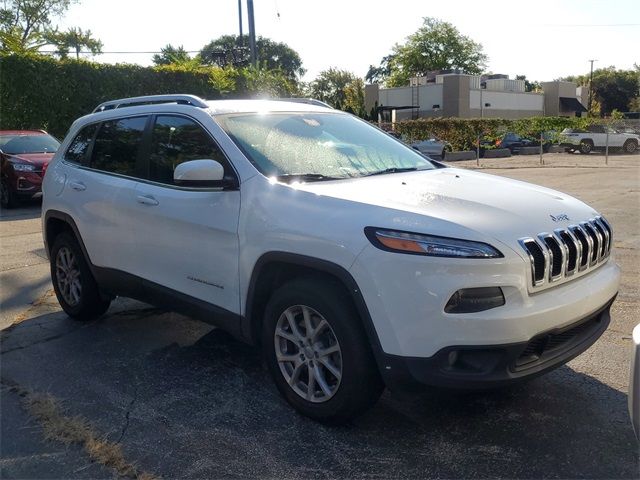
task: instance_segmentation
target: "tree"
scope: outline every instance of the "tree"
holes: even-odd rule
[[[155,65],[160,65],[179,64],[188,62],[192,60],[189,54],[184,50],[183,46],[175,47],[168,43],[165,47],[161,48],[161,54],[154,54],[152,60]]]
[[[302,60],[297,52],[284,43],[278,42],[259,36],[256,41],[256,48],[259,66],[269,70],[280,69],[290,79],[296,79],[304,75],[305,70],[302,66]],[[228,65],[245,66],[249,63],[249,39],[247,34],[241,38],[236,35],[224,35],[212,41],[203,47],[200,53],[203,63],[224,67]]]
[[[589,115],[596,116],[609,116],[614,109],[623,112],[631,111],[634,104],[634,99],[640,96],[640,69],[637,65],[631,70],[618,70],[613,66],[594,70],[593,75],[592,95],[593,93],[592,110]],[[577,85],[588,87],[590,78],[589,73],[584,75],[565,77],[563,80],[575,82]]]
[[[350,72],[334,68],[330,68],[321,72],[315,80],[310,83],[309,88],[309,95],[312,97],[327,103],[337,109],[348,111],[364,117],[364,84],[363,80]]]
[[[391,56],[384,57],[378,70],[368,70],[374,78],[379,71],[383,77],[388,72],[386,81],[389,86],[400,86],[407,85],[410,78],[416,76],[424,76],[430,71],[452,69],[459,69],[470,74],[480,74],[485,66],[488,57],[483,53],[482,45],[461,34],[455,26],[450,23],[431,17],[424,17],[422,26],[413,34],[409,36],[404,44],[397,44],[393,47]]]
[[[78,27],[73,27],[65,31],[61,32],[55,31],[47,33],[45,36],[47,43],[55,46],[57,50],[57,54],[62,58],[67,58],[70,50],[75,51],[76,59],[79,59],[80,53],[83,49],[87,49],[94,55],[102,52],[102,48],[103,44],[100,40],[93,38],[91,30],[84,31]]]
[[[527,79],[525,75],[516,75],[515,79],[518,80],[524,80],[525,84],[525,91],[528,92],[538,92],[542,91],[542,87],[539,81],[535,81],[531,82]]]
[[[0,11],[0,39],[2,43],[1,49],[5,51],[10,49],[14,51],[33,50],[38,48],[46,43],[45,37],[51,30],[52,19],[63,14],[75,0],[6,0]]]
[[[385,82],[387,78],[391,75],[391,63],[395,57],[395,56],[391,54],[382,58],[379,66],[370,65],[367,73],[365,76],[365,80],[370,83],[381,83]]]

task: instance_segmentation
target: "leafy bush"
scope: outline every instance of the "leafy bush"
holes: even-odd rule
[[[491,118],[479,119],[444,118],[431,118],[402,121],[394,124],[394,130],[401,135],[404,140],[410,143],[430,138],[436,138],[440,140],[449,142],[454,150],[474,150],[477,144],[478,134],[484,140],[494,141],[508,132],[513,132],[525,137],[537,139],[543,133],[547,134],[546,138],[557,141],[559,133],[566,128],[583,128],[590,124],[595,123],[595,119],[563,117],[532,117],[523,119],[512,120]]]
[[[63,137],[73,121],[77,118],[90,112],[100,103],[113,99],[145,95],[176,93],[190,93],[207,99],[262,94],[273,96],[293,96],[297,91],[297,85],[277,70],[236,69],[193,65],[168,65],[156,67],[144,67],[126,64],[114,65],[72,60],[57,60],[39,55],[14,55],[0,55],[0,128],[42,128],[59,137]]]

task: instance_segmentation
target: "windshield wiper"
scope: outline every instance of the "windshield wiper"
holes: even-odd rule
[[[293,173],[291,174],[287,174],[277,175],[276,178],[283,181],[287,182],[294,181],[317,181],[340,180],[344,177],[337,177],[327,176],[322,174],[310,173]]]
[[[385,174],[392,173],[399,173],[404,172],[415,171],[420,170],[416,167],[406,167],[402,168],[396,167],[392,167],[383,170],[370,173],[362,175],[363,176],[372,176]]]

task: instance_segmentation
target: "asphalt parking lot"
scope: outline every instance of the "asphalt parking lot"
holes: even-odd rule
[[[639,451],[627,415],[628,371],[632,329],[640,319],[640,155],[614,155],[605,166],[604,156],[553,154],[544,156],[546,165],[541,167],[537,156],[481,161],[481,170],[559,189],[588,202],[607,217],[615,231],[615,258],[624,270],[620,293],[613,307],[611,326],[593,347],[567,365],[522,386],[491,392],[458,393],[438,389],[412,396],[386,392],[373,409],[350,425],[338,428],[322,426],[295,414],[278,394],[261,363],[259,352],[200,322],[125,299],[118,299],[103,318],[89,323],[76,323],[61,312],[52,294],[40,234],[38,204],[0,215],[1,266],[0,367],[1,381],[0,478],[109,478],[120,475],[172,478],[496,478],[639,478]],[[101,457],[91,445],[100,443],[114,448]],[[44,398],[54,407],[48,413],[36,408]],[[75,436],[64,437],[59,430],[75,424]],[[475,161],[465,161],[454,166],[477,168]],[[96,442],[73,442],[88,435]]]

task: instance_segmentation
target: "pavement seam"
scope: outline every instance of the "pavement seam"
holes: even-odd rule
[[[112,469],[118,477],[145,480],[159,479],[159,477],[141,470],[133,463],[126,460],[119,444],[108,442],[103,435],[98,434],[84,417],[67,415],[59,400],[51,395],[32,391],[22,386],[9,378],[2,376],[0,380],[0,384],[10,392],[16,394],[21,397],[21,406],[25,412],[39,423],[42,428],[45,439],[58,441],[66,445],[74,444],[79,445],[82,449],[92,460]]]

